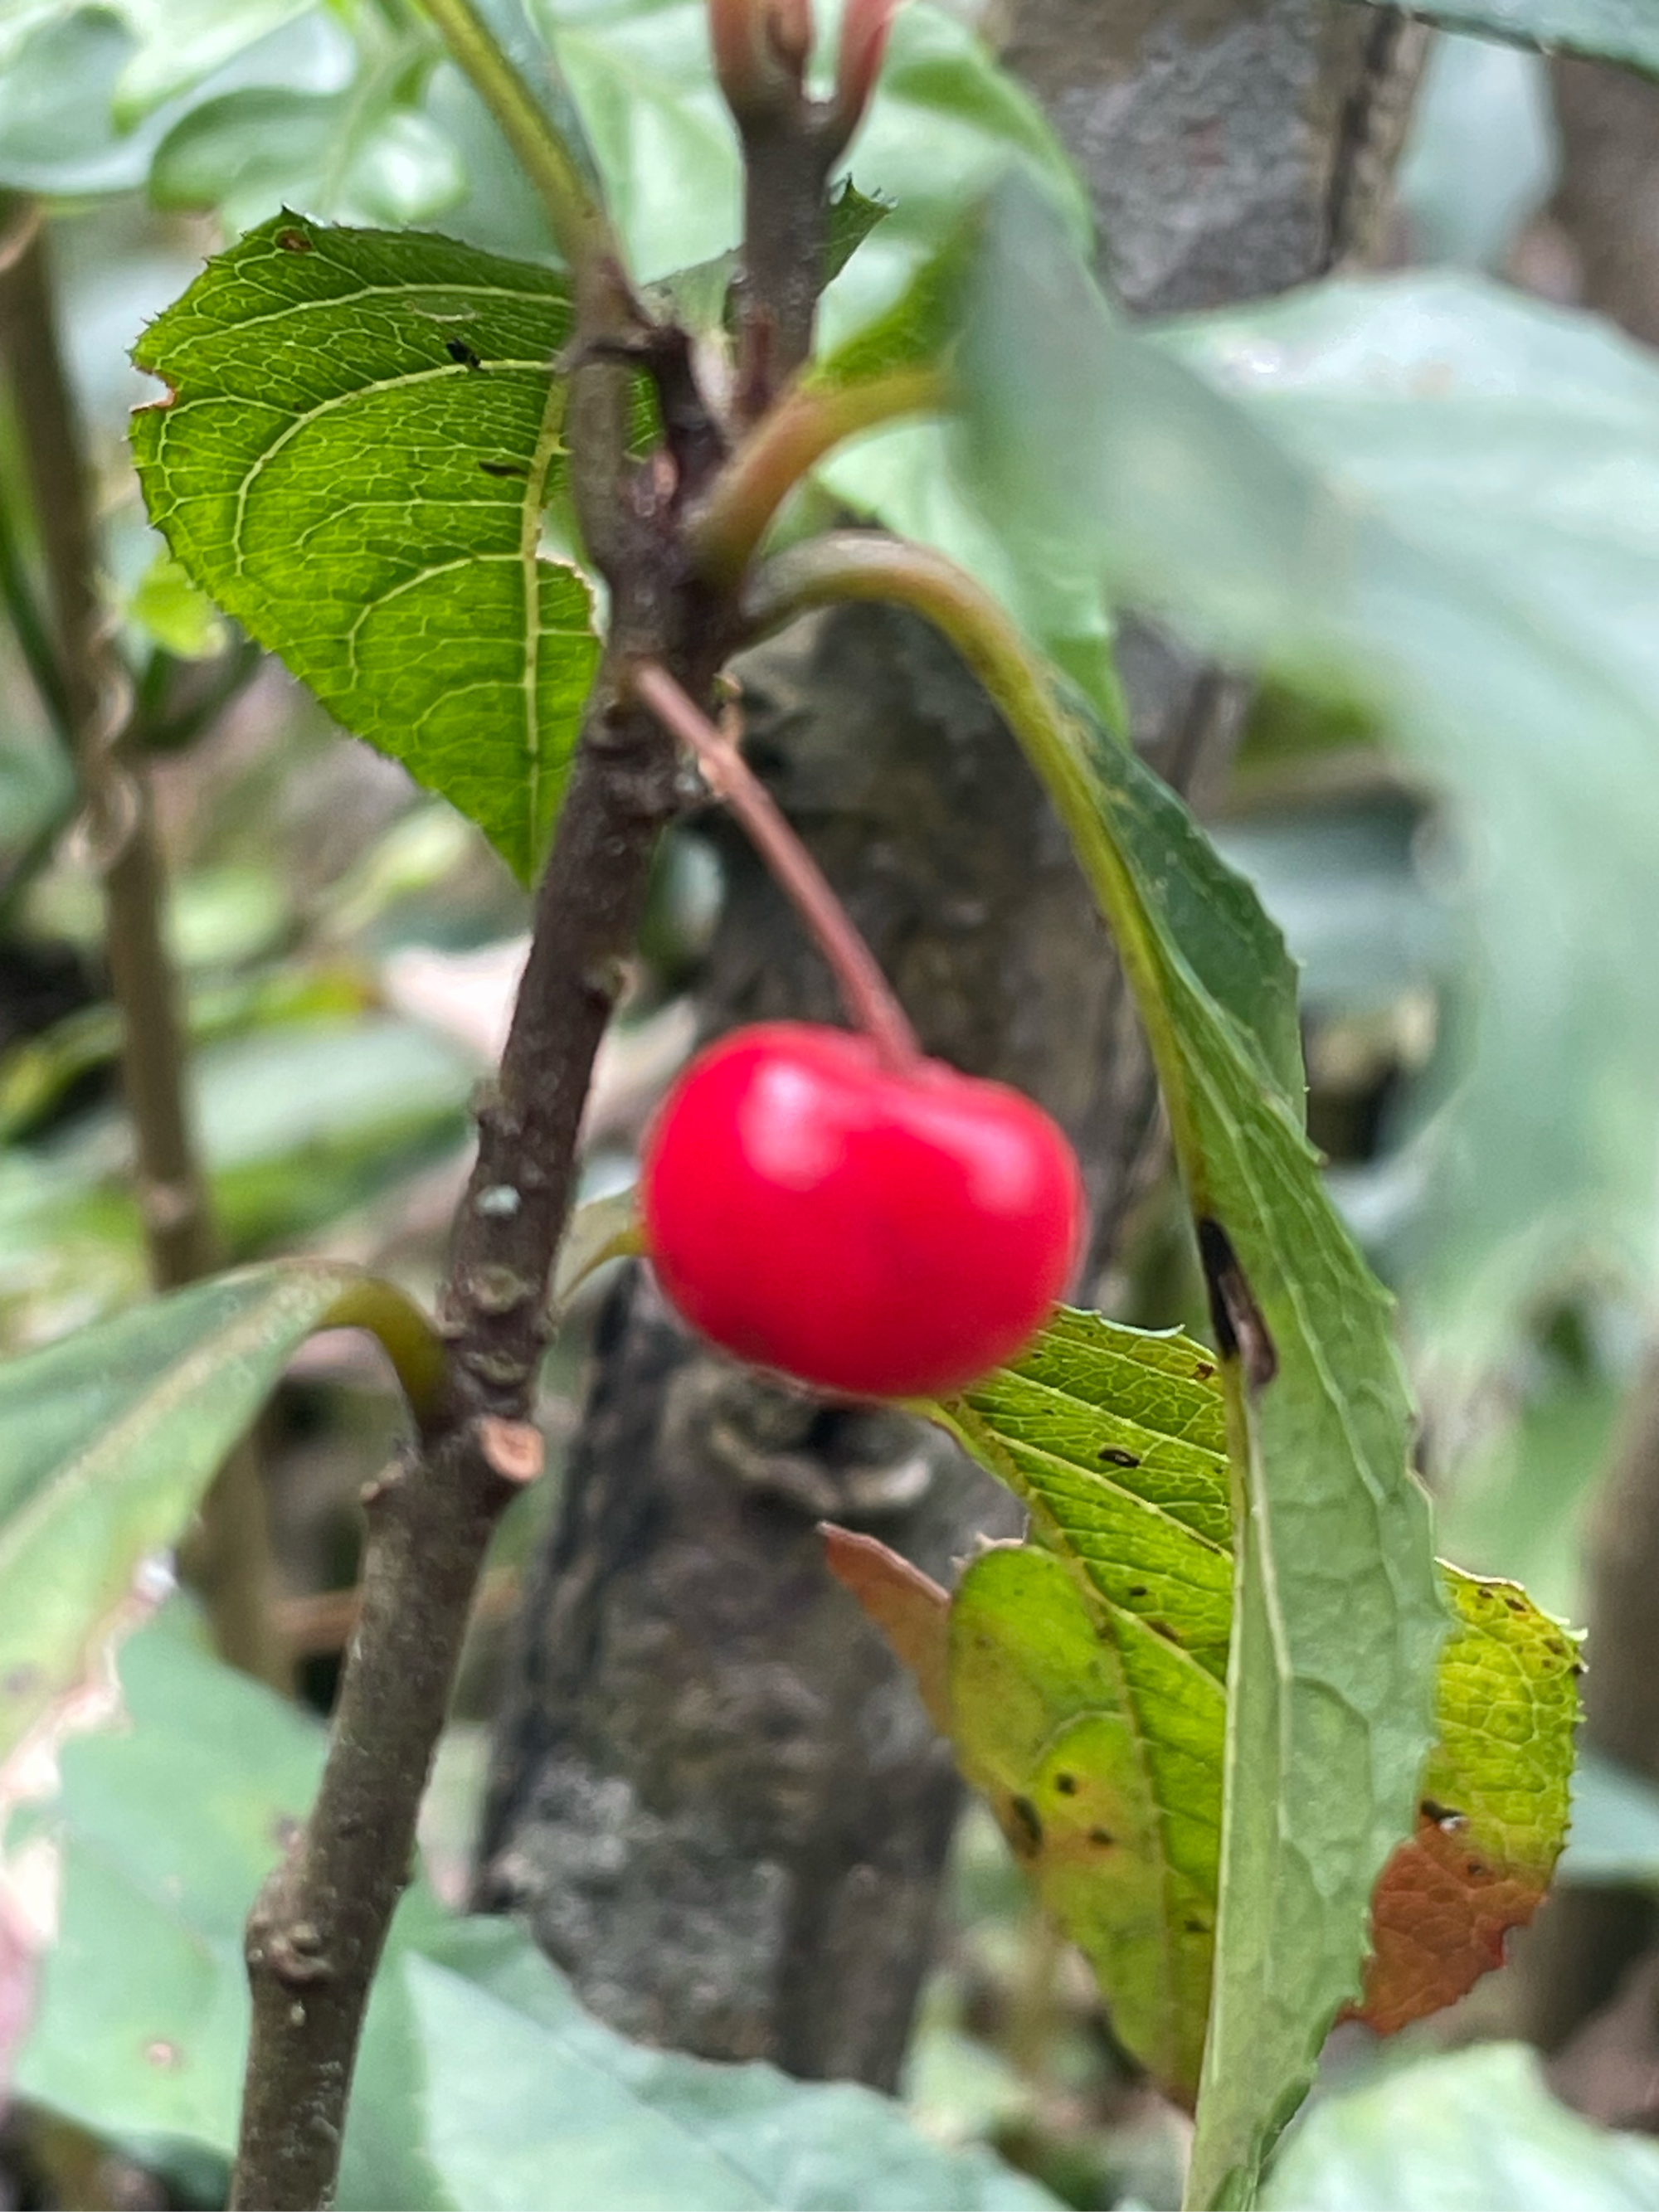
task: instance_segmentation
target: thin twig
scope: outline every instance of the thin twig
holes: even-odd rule
[[[836,388],[804,384],[783,395],[721,468],[687,534],[702,574],[725,583],[734,580],[749,561],[784,498],[822,459],[848,438],[906,416],[941,408],[948,397],[948,379],[935,368],[896,370]]]
[[[232,2204],[281,2212],[324,2204],[331,2192],[361,2021],[392,1911],[408,1878],[419,1803],[443,1721],[477,1581],[494,1526],[517,1484],[489,1455],[492,1424],[526,1421],[545,1337],[547,1285],[573,1188],[575,1140],[592,1061],[633,945],[659,830],[681,801],[673,751],[650,714],[621,708],[607,689],[592,708],[539,895],[530,955],[498,1077],[479,1115],[479,1154],[458,1220],[438,1325],[450,1348],[448,1391],[415,1450],[369,1493],[361,1619],[349,1650],[321,1790],[304,1832],[255,1908],[247,1944],[254,2021]]]
[[[634,670],[631,688],[658,719],[696,755],[707,782],[730,806],[830,966],[849,1017],[871,1038],[884,1065],[894,1070],[912,1066],[922,1057],[915,1035],[863,938],[858,933],[822,871],[741,754],[738,743],[703,714],[664,667],[647,663]]]
[[[189,1117],[178,985],[162,936],[163,881],[147,776],[124,757],[132,693],[98,588],[99,550],[85,446],[58,339],[46,228],[36,226],[0,268],[0,325],[51,603],[53,657],[82,798],[83,847],[103,890],[105,957],[122,1029],[121,1081],[134,1135],[137,1193],[153,1285],[167,1290],[210,1273],[222,1260]],[[281,1686],[291,1680],[286,1656],[270,1617],[270,1560],[264,1500],[256,1463],[246,1444],[228,1458],[204,1504],[194,1561],[219,1650],[234,1664]]]
[[[710,0],[710,22],[716,74],[738,132],[744,156],[744,192],[737,404],[739,420],[757,422],[811,356],[827,239],[827,185],[867,106],[885,45],[895,0],[854,0],[846,13],[835,94],[828,100],[813,100],[805,89],[812,22],[807,0]]]
[[[463,0],[427,3],[489,104],[571,233],[578,277],[578,367],[567,419],[572,495],[589,553],[611,586],[611,636],[537,899],[531,946],[498,1075],[480,1108],[478,1157],[457,1219],[437,1324],[448,1348],[448,1386],[400,1467],[369,1491],[361,1618],[348,1652],[323,1779],[311,1817],[254,1907],[246,1942],[253,2018],[232,2205],[301,2212],[331,2197],[362,2018],[394,1908],[409,1874],[419,1804],[446,1713],[473,1594],[492,1529],[534,1456],[519,1448],[548,1333],[548,1288],[574,1186],[575,1140],[597,1048],[632,951],[659,831],[690,796],[672,738],[629,690],[630,671],[656,663],[692,702],[708,699],[736,631],[733,605],[696,575],[683,542],[684,505],[704,487],[629,459],[628,369],[613,364],[641,336],[611,243],[571,193],[568,158],[516,74]],[[675,397],[682,453],[720,453],[719,424],[688,420],[700,402],[694,389]],[[822,179],[798,163],[789,188],[823,198]]]

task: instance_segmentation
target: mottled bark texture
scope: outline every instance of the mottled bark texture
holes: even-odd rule
[[[533,1580],[497,1731],[477,1879],[482,1904],[520,1911],[595,2011],[631,2033],[716,2057],[768,2057],[797,2073],[894,2083],[930,1945],[936,1886],[957,1798],[948,1758],[874,1634],[821,1571],[814,1522],[829,1516],[867,1528],[944,1579],[979,1535],[1011,1528],[1012,1505],[934,1434],[893,1416],[837,1410],[756,1381],[685,1341],[643,1278],[612,1299],[557,1527]],[[1079,1140],[1106,1248],[1145,1158],[1156,1111],[1146,1064],[1108,946],[1057,826],[1000,724],[947,649],[908,617],[870,608],[830,616],[766,649],[745,672],[752,752],[867,935],[930,1051],[1022,1085]],[[1093,183],[1111,278],[1133,307],[1164,311],[1273,291],[1323,272],[1347,247],[1397,133],[1400,32],[1394,19],[1313,0],[1197,8],[1028,0],[1003,25],[1010,56],[1043,95]],[[732,887],[705,981],[708,1028],[765,1015],[832,1016],[828,980],[769,886],[729,840]],[[1139,740],[1183,784],[1226,759],[1242,713],[1239,690],[1143,632],[1123,646]]]

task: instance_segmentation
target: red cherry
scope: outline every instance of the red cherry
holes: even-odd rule
[[[927,1396],[960,1388],[1020,1349],[1063,1291],[1080,1249],[1085,1207],[1078,1163],[1065,1136],[1048,1116],[1021,1094],[924,1058],[895,1070],[863,1035],[798,1024],[769,1024],[733,1032],[696,1057],[664,1101],[647,1139],[642,1180],[644,1216],[652,1257],[666,1293],[688,1322],[731,1353],[822,1387],[860,1396]]]

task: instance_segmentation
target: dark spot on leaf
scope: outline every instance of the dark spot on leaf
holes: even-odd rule
[[[1211,1217],[1201,1217],[1195,1221],[1195,1231],[1208,1292],[1212,1328],[1224,1356],[1240,1359],[1248,1387],[1254,1392],[1267,1387],[1277,1371],[1277,1354],[1270,1333],[1225,1230]]]
[[[1075,1776],[1068,1772],[1062,1772],[1056,1775],[1054,1784],[1056,1790],[1061,1794],[1068,1796],[1075,1794],[1079,1785]]]
[[[1485,1876],[1488,1871],[1482,1862],[1477,1859],[1472,1858],[1466,1862],[1466,1872],[1470,1879],[1478,1879]]]
[[[1421,1819],[1443,1830],[1453,1830],[1466,1824],[1466,1816],[1461,1813],[1443,1806],[1431,1798],[1425,1798],[1419,1803],[1419,1813]]]
[[[1143,1585],[1134,1585],[1128,1588],[1126,1595],[1131,1598],[1143,1598],[1149,1594],[1148,1586]]]
[[[488,476],[499,478],[527,477],[529,470],[524,465],[484,459],[478,463],[479,469]]]
[[[1505,1596],[1503,1601],[1510,1611],[1515,1613],[1522,1613],[1526,1609],[1524,1601],[1516,1595],[1511,1594]]]
[[[480,356],[467,342],[458,337],[451,337],[445,341],[445,349],[451,360],[474,371],[481,369],[483,365]]]
[[[1195,1364],[1193,1372],[1194,1380],[1206,1381],[1213,1377],[1216,1370],[1212,1363],[1201,1361]]]
[[[276,241],[280,249],[290,252],[308,252],[313,249],[313,243],[304,232],[294,228],[287,228],[276,234]]]
[[[1179,1644],[1180,1639],[1176,1632],[1170,1623],[1162,1620],[1152,1620],[1146,1624],[1154,1632],[1173,1644]]]
[[[1009,1808],[1018,1833],[1012,1838],[1016,1852],[1022,1856],[1033,1856],[1042,1847],[1043,1830],[1038,1814],[1029,1798],[1016,1795],[1009,1799]]]
[[[1114,1846],[1115,1839],[1109,1832],[1101,1827],[1094,1827],[1089,1832],[1089,1842],[1098,1848],[1109,1848]]]
[[[1103,1462],[1128,1468],[1138,1468],[1141,1462],[1139,1455],[1119,1447],[1107,1446],[1099,1449],[1098,1457]]]
[[[1208,1932],[1207,1924],[1201,1917],[1189,1917],[1184,1920],[1183,1925],[1186,1932],[1192,1935],[1201,1935]]]

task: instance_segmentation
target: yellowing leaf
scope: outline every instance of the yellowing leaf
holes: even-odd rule
[[[1372,1952],[1358,2015],[1385,2034],[1454,2001],[1501,1960],[1507,1930],[1528,1922],[1544,1894],[1564,1843],[1568,1817],[1571,1735],[1577,1717],[1577,1656],[1572,1638],[1512,1583],[1483,1580],[1447,1568],[1444,1576],[1459,1624],[1441,1659],[1436,1705],[1440,1738],[1424,1775],[1416,1834],[1395,1851],[1378,1885],[1373,1905]]]
[[[830,1531],[830,1564],[918,1675],[929,1711],[952,1737],[962,1772],[985,1794],[1043,1903],[1094,1966],[1118,2036],[1170,2095],[1190,2106],[1196,2093],[1212,1999],[1226,1720],[1231,1558],[1219,1379],[1204,1347],[1178,1334],[1151,1335],[1062,1309],[1020,1359],[936,1412],[978,1458],[1028,1504],[1038,1543],[992,1547],[968,1567],[952,1599],[871,1538]],[[1438,1741],[1420,1776],[1419,1833],[1395,1850],[1376,1890],[1364,2016],[1384,2033],[1453,1999],[1500,1957],[1505,1931],[1530,1916],[1565,1838],[1577,1700],[1572,1639],[1511,1584],[1483,1583],[1443,1567],[1442,1583],[1460,1620],[1436,1677]],[[1286,1804],[1290,1830],[1318,1809]]]

